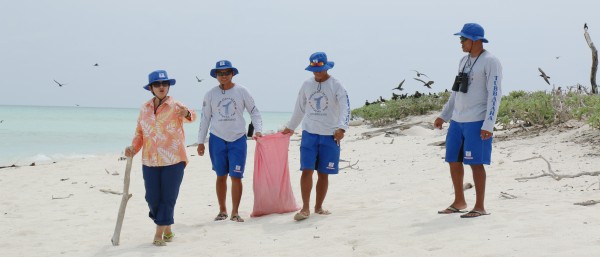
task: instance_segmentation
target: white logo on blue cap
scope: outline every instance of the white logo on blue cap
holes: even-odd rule
[[[224,60],[223,62],[222,60],[219,65],[220,66],[224,66],[225,64]]]
[[[158,76],[159,74],[159,78],[165,78],[166,77],[164,73],[159,73]]]

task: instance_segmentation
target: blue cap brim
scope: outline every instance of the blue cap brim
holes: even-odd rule
[[[481,40],[484,43],[488,43],[488,40],[483,37],[475,37],[465,34],[461,32],[460,32],[453,34],[456,35],[461,36],[472,40],[473,41]]]

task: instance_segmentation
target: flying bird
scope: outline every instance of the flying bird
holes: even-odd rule
[[[425,77],[429,78],[426,74],[422,73],[420,73],[420,72],[416,70],[411,70],[417,73],[417,77],[425,76]]]
[[[418,78],[414,78],[414,79],[423,83],[425,87],[429,88],[430,89],[431,89],[431,85],[434,84],[434,81],[430,81],[426,82]]]
[[[558,59],[561,57],[559,56],[554,57],[557,59]]]
[[[4,122],[2,121],[4,120],[0,120],[0,123]]]
[[[59,87],[61,87],[67,84],[62,84],[55,80],[53,81],[57,84],[58,84]]]
[[[404,89],[402,88],[404,81],[405,83],[405,79],[401,82],[400,82],[398,86],[392,89],[393,90],[397,90],[401,91]]]
[[[199,83],[203,81],[205,79],[199,79],[196,75],[196,78]]]
[[[587,32],[588,28],[587,23],[584,23],[584,30],[586,30]]]
[[[543,78],[548,85],[550,85],[549,79],[550,77],[546,75],[546,74],[542,69],[538,67],[538,71],[539,70],[541,74],[539,76]]]
[[[96,66],[96,67],[100,65],[97,63],[96,63],[92,66]]]

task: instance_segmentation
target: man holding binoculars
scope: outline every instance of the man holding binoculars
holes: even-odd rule
[[[498,59],[483,48],[483,43],[489,42],[484,36],[484,30],[478,23],[466,23],[460,32],[453,35],[459,35],[463,52],[469,53],[460,62],[458,71],[449,100],[445,105],[440,116],[434,122],[434,127],[441,129],[444,122],[450,122],[446,140],[446,153],[445,160],[449,163],[451,176],[455,194],[454,202],[447,208],[437,212],[441,214],[463,213],[467,206],[463,190],[464,164],[471,166],[476,194],[476,203],[472,210],[465,214],[461,215],[461,218],[472,218],[487,215],[484,204],[486,177],[486,172],[483,165],[489,165],[491,161],[492,140],[493,130],[500,104],[501,96],[502,67]]]

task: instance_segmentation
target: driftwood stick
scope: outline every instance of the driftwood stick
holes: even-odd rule
[[[120,234],[124,218],[126,207],[128,200],[133,196],[129,193],[130,175],[132,163],[132,157],[128,157],[125,172],[124,179],[124,183],[123,194],[118,214],[115,229],[113,236],[111,240],[113,246],[118,246],[120,241]]]
[[[501,193],[500,197],[507,199],[516,199],[517,197],[517,196],[504,192],[499,192]]]
[[[587,201],[575,203],[573,204],[575,205],[588,206],[600,203],[600,200],[589,200]]]
[[[59,199],[66,199],[71,197],[72,196],[74,195],[72,194],[67,195],[69,196],[61,197],[56,196],[58,197],[56,197],[52,196],[52,200]]]
[[[584,27],[584,36],[588,45],[590,48],[592,52],[592,64],[590,78],[592,90],[592,94],[597,94],[598,92],[596,82],[596,77],[598,62],[598,55],[597,50],[595,47],[587,30],[588,30],[587,23]]]
[[[593,183],[586,188],[587,191],[588,189],[598,183],[596,182],[594,183]]]
[[[530,160],[539,158],[542,159],[547,163],[549,172],[550,173],[549,176],[550,176],[557,181],[561,179],[561,176],[559,176],[552,170],[551,165],[548,160],[544,158],[544,157],[540,155],[541,156],[533,157],[521,160],[517,160],[514,162],[522,162]]]
[[[340,168],[340,170],[348,168],[353,169],[358,169],[360,167],[356,167],[356,168],[355,167],[358,163],[360,161],[357,161],[353,164],[349,163],[348,166],[347,166]]]
[[[123,193],[108,189],[100,189],[98,190],[104,193],[119,195],[123,195]]]

